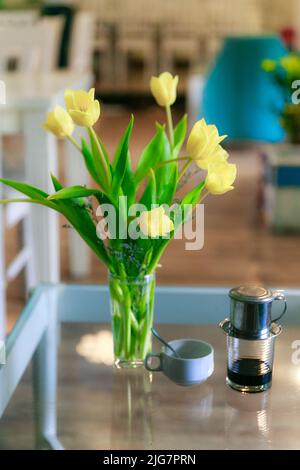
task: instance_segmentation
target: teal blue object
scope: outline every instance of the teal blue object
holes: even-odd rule
[[[249,140],[273,142],[283,141],[284,133],[279,123],[279,113],[283,106],[284,101],[281,92],[273,82],[271,77],[261,69],[261,62],[267,58],[276,60],[289,53],[278,36],[263,36],[261,37],[231,37],[226,39],[213,67],[209,73],[204,90],[203,103],[203,115],[208,123],[212,123],[217,126],[221,134],[227,134],[230,140]]]

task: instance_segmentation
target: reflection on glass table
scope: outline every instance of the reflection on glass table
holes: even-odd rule
[[[203,288],[158,288],[154,322],[160,323],[159,330],[167,340],[192,337],[210,342],[215,350],[215,372],[207,382],[193,387],[181,387],[174,384],[160,373],[150,374],[143,369],[123,370],[113,368],[112,341],[109,319],[108,293],[106,287],[88,286],[45,286],[36,289],[11,336],[6,340],[7,363],[0,368],[0,449],[46,448],[65,449],[246,449],[299,448],[300,416],[300,367],[292,358],[294,341],[300,338],[300,327],[295,324],[300,311],[300,298],[298,290],[287,292],[290,309],[287,320],[295,325],[286,325],[276,347],[274,376],[272,390],[257,394],[242,394],[226,386],[226,356],[225,339],[217,324],[227,313],[227,289]],[[159,350],[160,346],[154,341],[154,349]]]

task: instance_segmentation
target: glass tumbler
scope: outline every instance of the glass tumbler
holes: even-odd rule
[[[245,339],[233,335],[225,321],[222,325],[222,329],[227,333],[227,376],[226,380],[228,385],[239,391],[246,392],[258,392],[266,390],[271,387],[274,356],[275,339],[281,331],[281,327],[275,323],[271,327],[269,337],[262,339]]]

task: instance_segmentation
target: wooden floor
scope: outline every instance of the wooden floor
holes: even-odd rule
[[[279,288],[300,285],[300,236],[275,236],[263,225],[257,209],[257,191],[260,175],[259,149],[253,149],[231,151],[231,160],[238,164],[238,177],[235,190],[223,196],[209,196],[205,201],[205,239],[204,248],[199,251],[185,251],[183,241],[172,241],[161,262],[162,266],[158,271],[158,284],[213,285],[232,286],[238,284],[254,282]],[[103,105],[101,110],[102,116],[99,122],[98,130],[110,154],[112,154],[123,131],[130,117],[130,109]],[[155,120],[164,121],[164,111],[153,106],[135,111],[135,127],[131,144],[132,159],[136,161],[143,147],[153,134]],[[24,300],[24,292],[21,280],[16,280],[8,290],[10,327],[23,306]],[[106,270],[93,256],[92,271],[88,278],[79,280],[81,282],[102,283],[106,281]],[[62,280],[72,281],[68,269],[67,229],[61,227],[62,255]],[[17,237],[9,233],[8,258],[13,250]],[[199,179],[202,175],[198,173],[194,178]],[[187,191],[191,184],[186,186]]]

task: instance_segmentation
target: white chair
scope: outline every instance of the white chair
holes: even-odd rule
[[[126,3],[126,0],[81,0],[81,7],[82,11],[87,11],[92,12],[95,18],[100,21],[104,24],[111,24],[115,23],[116,19],[119,15],[120,11],[119,9],[121,3]]]
[[[94,47],[93,47],[95,55],[97,54],[98,66],[98,72],[100,80],[104,80],[108,82],[114,79],[114,38],[113,29],[112,25],[107,24],[103,23],[102,19],[98,19],[96,25],[96,33],[94,41]]]
[[[156,28],[151,19],[151,15],[148,15],[149,11],[149,7],[144,0],[139,0],[139,3],[134,0],[128,0],[125,2],[120,2],[118,6],[119,8],[116,26],[116,57],[115,70],[117,78],[121,81],[127,82],[129,77],[129,63],[128,59],[132,56],[142,59],[144,67],[144,75],[145,81],[149,81],[149,77],[157,73],[157,55],[156,32]],[[152,4],[151,8],[155,8]]]
[[[74,71],[80,72],[91,71],[93,66],[93,58],[96,29],[96,19],[93,13],[88,11],[80,11],[75,15],[70,43],[71,44],[69,66]]]
[[[32,10],[14,10],[16,11],[4,10],[0,11],[0,27],[12,27],[16,28],[33,25],[39,18],[39,11],[36,9]]]
[[[57,63],[58,54],[58,50],[60,42],[62,23],[62,19],[59,17],[51,18],[44,18],[32,25],[28,25],[19,27],[0,27],[1,42],[0,43],[0,72],[5,72],[8,68],[9,64],[13,61],[16,68],[26,74],[33,74],[37,72],[47,72],[54,69]]]
[[[114,74],[114,48],[116,16],[119,12],[118,7],[118,0],[88,0],[86,7],[92,13],[95,20],[96,26],[93,48],[95,54],[97,54],[97,61],[96,65],[98,74],[101,80],[105,80],[107,84],[113,80]]]
[[[206,30],[206,24],[205,20],[206,12],[205,7],[206,3],[201,0],[190,0],[184,4],[179,0],[165,0],[163,3],[163,12],[160,25],[160,44],[159,61],[160,71],[167,70],[174,72],[176,60],[182,60],[188,63],[191,70],[203,62],[204,55],[202,38]]]
[[[40,273],[47,272],[42,265],[37,270],[32,260],[37,258],[33,255],[35,248],[37,235],[32,222],[32,215],[36,209],[26,204],[10,204],[4,209],[0,205],[0,340],[5,334],[6,329],[5,310],[5,295],[6,283],[13,279],[25,268],[26,287],[27,291],[41,279]],[[13,58],[17,68],[24,73],[24,80],[30,80],[31,86],[37,71],[49,72],[56,63],[58,47],[58,41],[61,22],[57,19],[46,19],[29,26],[8,28],[0,28],[0,71],[4,72]],[[16,256],[6,269],[5,264],[5,252],[4,239],[5,227],[10,228],[20,222],[23,222],[23,235],[24,245]],[[5,105],[0,108],[1,115],[0,124],[0,177],[3,173],[1,135],[14,135],[20,133],[25,125],[39,125],[34,122],[28,123],[19,121],[18,117],[13,113],[5,112]],[[24,169],[23,178],[30,181],[35,171],[34,159],[40,155],[32,155],[32,160],[24,163]],[[1,197],[9,198],[20,197],[20,193],[5,189],[1,186]],[[53,280],[58,280],[56,273],[58,267],[53,267]],[[15,174],[12,178],[18,179],[21,174]]]

